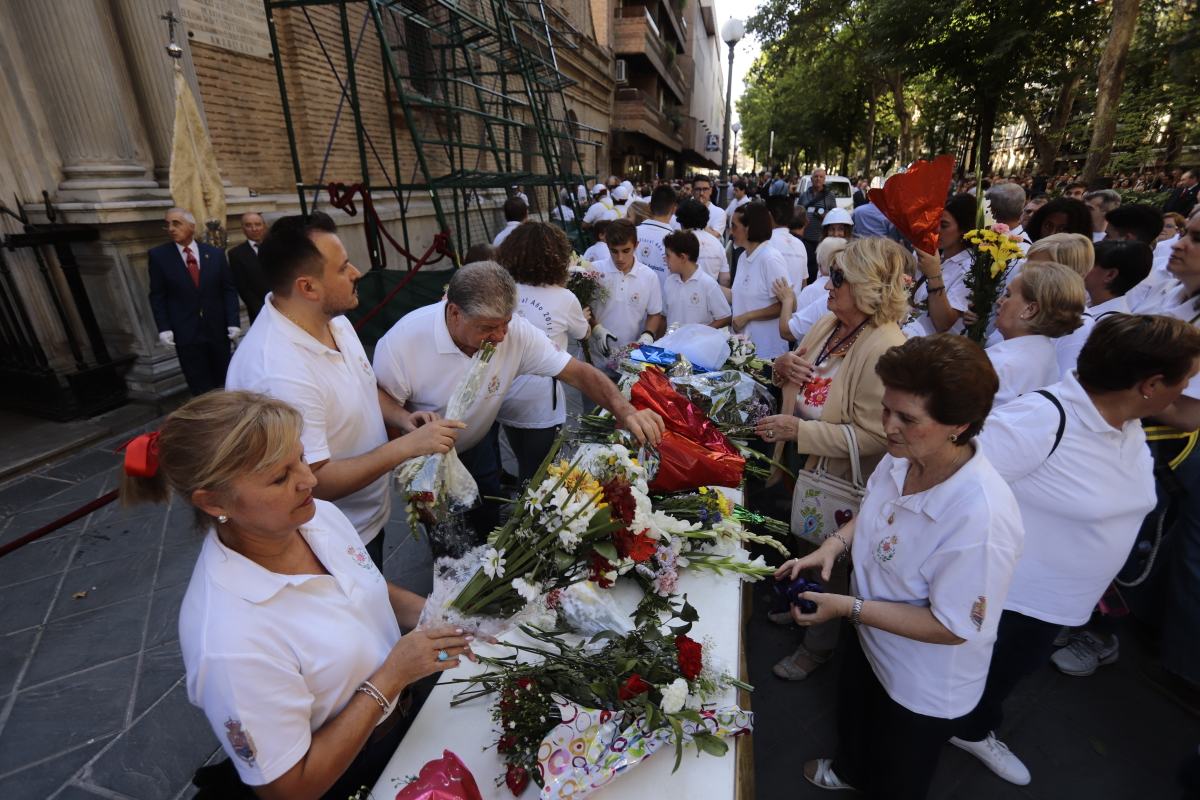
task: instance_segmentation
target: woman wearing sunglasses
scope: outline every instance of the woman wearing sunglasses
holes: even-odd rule
[[[841,253],[829,274],[827,307],[829,312],[812,327],[795,351],[782,355],[774,361],[774,380],[783,387],[782,414],[762,419],[755,431],[765,442],[777,444],[776,461],[784,444],[794,442],[798,453],[806,459],[804,469],[813,470],[821,457],[828,457],[827,468],[834,476],[850,478],[851,468],[843,425],[851,425],[856,433],[864,475],[870,473],[884,453],[886,443],[881,417],[883,385],[874,368],[882,353],[906,340],[898,325],[909,309],[902,276],[910,256],[892,240],[876,237],[853,240]],[[828,660],[837,643],[837,621],[811,627],[797,650],[774,666],[775,675],[788,680],[802,680]],[[848,590],[848,574],[843,564],[838,566],[827,590],[842,593]],[[791,617],[786,612],[770,615],[773,622],[790,625]]]

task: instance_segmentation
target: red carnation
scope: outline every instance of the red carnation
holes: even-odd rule
[[[590,566],[589,579],[597,583],[600,588],[608,588],[612,586],[614,582],[605,575],[613,570],[613,565],[604,557],[593,551],[591,558]]]
[[[636,501],[632,493],[629,483],[622,478],[614,477],[602,485],[602,489],[604,500],[609,505],[612,518],[619,520],[626,526],[632,524],[636,508]]]
[[[620,686],[618,694],[619,700],[623,702],[645,693],[649,691],[651,687],[638,673],[632,673],[628,679]]]
[[[509,735],[505,735],[500,737],[497,743],[497,750],[501,753],[506,753],[513,749],[516,744],[516,740],[515,736]]]
[[[526,770],[522,767],[511,763],[508,767],[505,778],[505,783],[512,792],[514,796],[519,796],[529,784],[529,776]]]
[[[520,689],[524,690],[528,690],[534,685],[534,681],[528,677],[522,677],[517,680],[517,685]]]
[[[702,670],[702,645],[686,635],[680,635],[675,637],[675,643],[677,650],[677,660],[680,672],[684,678],[690,681],[695,680],[700,674]]]

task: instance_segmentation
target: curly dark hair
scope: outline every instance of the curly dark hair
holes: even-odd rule
[[[569,240],[561,228],[548,223],[530,221],[517,226],[500,245],[494,259],[506,269],[518,283],[532,286],[561,285],[565,284],[573,250]]]

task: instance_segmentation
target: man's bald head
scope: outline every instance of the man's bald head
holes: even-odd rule
[[[266,227],[264,218],[259,212],[247,212],[241,216],[241,224],[242,230],[248,240],[260,244],[266,233]]]

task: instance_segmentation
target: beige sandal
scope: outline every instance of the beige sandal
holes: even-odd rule
[[[854,787],[842,781],[834,772],[832,768],[832,759],[826,758],[820,758],[806,763],[803,770],[805,778],[811,783],[819,788],[833,790],[854,790]]]
[[[792,654],[782,659],[773,666],[772,671],[778,677],[785,680],[794,681],[804,680],[830,659],[831,655],[818,655],[808,650],[801,644]]]

